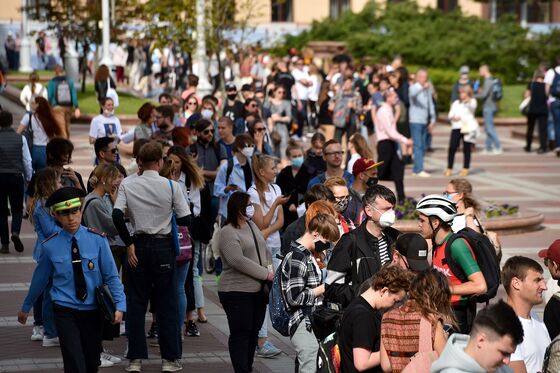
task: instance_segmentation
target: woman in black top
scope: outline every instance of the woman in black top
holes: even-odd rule
[[[116,89],[116,85],[110,74],[109,68],[105,65],[101,65],[96,72],[94,82],[95,90],[97,94],[97,98],[99,102],[107,96],[107,92],[110,84],[110,87]]]
[[[544,75],[541,71],[536,71],[532,80],[529,84],[525,93],[525,97],[531,96],[531,98],[528,109],[527,122],[526,145],[524,149],[526,152],[530,152],[533,138],[535,123],[538,123],[539,142],[540,146],[536,153],[541,154],[547,152],[547,120],[548,116],[547,97],[545,90]]]

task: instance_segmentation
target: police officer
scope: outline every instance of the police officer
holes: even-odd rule
[[[37,298],[43,291],[50,278],[52,278],[52,287],[51,294],[53,302],[54,320],[58,332],[63,359],[65,373],[84,373],[97,372],[100,361],[102,330],[102,319],[96,302],[95,289],[104,283],[108,286],[113,297],[116,309],[113,323],[120,323],[126,309],[126,302],[122,284],[107,240],[103,235],[81,225],[81,199],[86,195],[83,190],[72,187],[65,187],[55,191],[45,203],[63,229],[42,241],[42,255],[34,272],[30,288],[18,316],[18,321],[22,324],[26,323],[29,311]]]

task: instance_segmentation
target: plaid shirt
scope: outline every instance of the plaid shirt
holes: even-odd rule
[[[321,285],[322,279],[321,272],[314,258],[309,251],[303,246],[293,241],[291,245],[292,250],[286,255],[282,263],[281,270],[281,286],[284,297],[290,316],[289,326],[290,334],[293,335],[300,322],[306,318],[311,312],[318,299],[315,296],[312,289]]]

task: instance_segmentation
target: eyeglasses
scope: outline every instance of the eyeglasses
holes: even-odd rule
[[[197,102],[187,102],[187,105],[190,105],[188,106],[192,105],[196,106],[197,104]]]
[[[257,106],[256,104],[252,104],[250,105],[249,106],[249,107],[254,108],[258,107]]]
[[[202,132],[204,134],[208,134],[212,133],[213,135],[214,131],[213,129],[207,129]]]
[[[324,155],[328,156],[335,155],[342,156],[343,152],[341,151],[336,151],[332,152],[325,152]]]
[[[109,152],[113,154],[116,154],[118,150],[117,148],[114,148],[110,149],[105,149],[104,152]]]
[[[263,127],[258,127],[260,128],[255,128],[255,131],[258,132],[264,132],[266,129]]]

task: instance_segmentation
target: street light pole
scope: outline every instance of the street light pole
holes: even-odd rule
[[[28,17],[27,0],[22,0],[22,29],[20,55],[20,62],[19,71],[27,73],[32,71],[31,60],[31,46],[28,34]]]
[[[112,60],[109,53],[110,33],[110,11],[109,0],[102,0],[102,48],[103,56],[100,63],[105,65],[109,67],[112,65]]]
[[[208,79],[208,66],[206,53],[205,26],[205,0],[197,0],[196,5],[196,25],[197,47],[197,51],[198,73],[199,83],[197,88],[200,95],[203,96],[212,93],[213,88]]]

